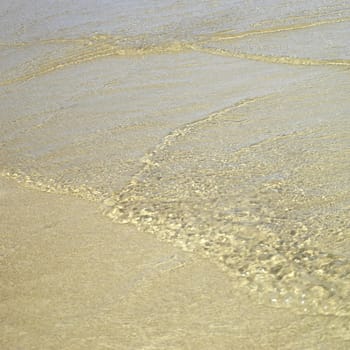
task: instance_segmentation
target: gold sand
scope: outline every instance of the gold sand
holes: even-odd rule
[[[115,224],[101,215],[95,204],[63,195],[45,193],[19,187],[13,181],[0,179],[1,282],[0,293],[1,298],[0,349],[12,349],[348,349],[349,343],[344,339],[337,338],[336,325],[330,317],[297,316],[285,309],[277,309],[255,304],[244,295],[237,292],[226,274],[207,261],[156,240],[153,236],[138,232],[131,226]]]

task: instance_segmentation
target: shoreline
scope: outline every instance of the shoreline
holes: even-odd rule
[[[301,349],[305,348],[324,349],[335,346],[339,349],[345,349],[348,344],[345,339],[338,339],[320,334],[329,324],[328,318],[296,315],[285,309],[274,309],[256,303],[235,289],[227,275],[210,262],[165,243],[128,225],[116,224],[100,214],[96,204],[68,196],[41,192],[21,187],[13,181],[0,177],[1,285],[0,289],[1,301],[0,343],[2,349],[165,349]],[[323,338],[322,345],[316,342]]]

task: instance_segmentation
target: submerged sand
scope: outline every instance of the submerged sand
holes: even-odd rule
[[[0,0],[0,349],[350,349],[350,99],[350,45],[350,9],[348,0],[186,1],[163,0],[145,1],[49,1]]]
[[[293,315],[288,309],[268,308],[247,297],[242,290],[237,290],[226,274],[206,260],[159,241],[154,237],[138,231],[132,226],[117,224],[102,216],[96,204],[64,195],[45,193],[21,187],[12,181],[1,178],[0,183],[0,245],[1,249],[0,322],[0,349],[7,349],[348,349],[350,342],[336,323],[340,319],[324,316]]]

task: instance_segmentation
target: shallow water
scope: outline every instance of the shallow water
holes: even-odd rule
[[[51,192],[63,192],[89,199],[104,201],[105,214],[120,222],[134,223],[142,230],[204,256],[225,269],[235,285],[249,288],[252,296],[262,303],[310,315],[333,315],[339,324],[345,338],[350,315],[350,119],[350,66],[350,7],[346,1],[230,1],[200,1],[194,2],[170,1],[94,1],[60,2],[40,1],[30,5],[23,1],[3,2],[0,6],[1,25],[0,38],[0,96],[2,108],[0,113],[0,169],[2,174],[30,186]]]

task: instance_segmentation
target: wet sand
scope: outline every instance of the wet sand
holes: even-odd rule
[[[5,0],[0,3],[0,349],[350,349],[350,118],[349,47],[350,11],[348,0],[308,1],[273,0],[259,1],[202,0],[193,2],[167,0],[143,1],[39,1]]]
[[[205,259],[183,251],[144,233],[136,231],[133,226],[117,224],[102,216],[96,204],[68,196],[41,192],[19,186],[13,181],[0,178],[0,230],[1,264],[0,349],[221,349],[349,349],[349,342],[331,317],[296,315],[285,309],[272,308],[257,304],[245,296],[243,289],[237,290],[225,273]],[[337,337],[337,327],[342,337]]]

